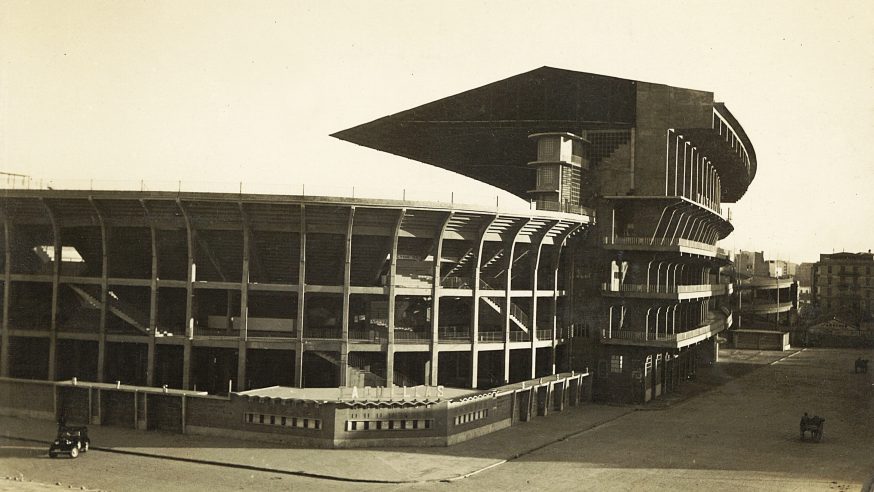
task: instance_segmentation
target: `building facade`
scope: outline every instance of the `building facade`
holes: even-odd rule
[[[757,164],[753,147],[741,126],[723,103],[714,102],[712,93],[544,67],[337,133],[336,137],[462,173],[529,199],[534,207],[572,212],[578,205],[595,210],[596,225],[570,242],[573,277],[571,298],[572,368],[595,368],[594,391],[596,399],[623,402],[645,402],[671,389],[693,372],[698,359],[715,360],[717,335],[733,323],[729,297],[734,289],[723,269],[730,264],[729,255],[716,244],[734,229],[721,203],[739,201],[755,176]]]
[[[3,198],[5,260],[2,347],[2,376],[56,380],[77,377],[81,380],[204,390],[215,394],[273,385],[308,387],[420,385],[495,386],[511,379],[527,379],[555,373],[556,353],[564,351],[566,291],[560,245],[591,222],[590,215],[543,211],[500,213],[444,204],[302,197],[145,192],[9,190]]]
[[[593,371],[595,399],[642,403],[671,390],[693,373],[699,360],[717,360],[719,334],[733,323],[729,254],[716,244],[734,229],[721,204],[741,199],[755,176],[757,163],[752,143],[732,113],[708,92],[544,67],[336,133],[337,138],[451,170],[511,192],[530,203],[530,211],[510,212],[438,203],[269,195],[51,190],[10,190],[3,194],[4,299],[0,365],[1,375],[37,379],[79,379],[224,392],[276,385],[303,387],[425,385],[491,387],[571,370]]]
[[[814,307],[818,310],[820,315],[834,314],[854,323],[871,318],[874,313],[874,255],[870,251],[866,253],[853,253],[845,252],[820,255],[820,260],[812,267],[812,298]]]

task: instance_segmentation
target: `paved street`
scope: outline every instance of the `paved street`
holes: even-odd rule
[[[682,392],[656,404],[638,408],[588,405],[448,448],[341,450],[303,450],[208,438],[147,433],[92,426],[94,445],[111,451],[94,450],[76,460],[48,460],[44,444],[18,439],[0,439],[0,490],[17,490],[31,482],[50,485],[44,490],[77,488],[112,490],[173,489],[199,490],[282,489],[512,490],[527,489],[624,490],[858,490],[874,472],[874,374],[853,374],[852,361],[865,351],[810,349],[799,352],[724,351],[722,363],[701,371],[698,380],[685,385]],[[47,441],[54,429],[51,423],[1,418],[3,435]],[[826,417],[824,439],[818,444],[798,440],[798,418],[805,411]],[[364,477],[384,483],[361,483]],[[200,460],[225,466],[180,460]]]

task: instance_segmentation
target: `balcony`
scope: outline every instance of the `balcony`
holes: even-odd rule
[[[532,201],[532,207],[538,210],[569,213],[591,217],[595,216],[594,210],[584,206],[570,203],[568,202],[556,202],[545,200]]]
[[[655,299],[661,299],[682,300],[725,295],[729,293],[730,284],[723,283],[717,284],[685,285],[670,286],[645,284],[620,284],[617,289],[613,289],[607,282],[601,285],[602,294],[611,297],[621,297]]]
[[[706,323],[693,329],[677,333],[655,333],[643,330],[602,330],[601,337],[601,343],[609,345],[621,345],[650,347],[671,348],[678,349],[705,340],[726,329],[732,321],[732,315],[723,312],[713,313],[707,318]]]
[[[481,342],[503,342],[505,333],[502,331],[487,331],[478,333],[478,340]],[[522,332],[511,331],[509,335],[509,342],[526,342],[530,341],[530,334]]]
[[[395,327],[394,332],[394,337],[395,343],[407,343],[411,344],[420,343],[429,343],[431,339],[430,327]]]
[[[790,302],[783,302],[779,303],[773,302],[758,302],[750,304],[746,303],[742,304],[741,311],[744,313],[761,315],[766,314],[776,314],[790,311],[793,307],[793,302],[789,301]]]
[[[620,250],[629,250],[686,253],[718,258],[728,260],[728,253],[713,245],[681,238],[671,239],[644,237],[617,237],[612,238],[608,237],[604,237],[604,244],[607,249]]]

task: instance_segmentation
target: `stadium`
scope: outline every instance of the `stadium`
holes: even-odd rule
[[[336,138],[450,170],[513,193],[531,205],[524,210],[435,202],[302,195],[112,190],[6,189],[2,197],[4,264],[0,377],[52,381],[77,380],[179,390],[235,398],[257,388],[444,387],[480,390],[537,382],[570,371],[590,375],[594,400],[641,404],[675,388],[694,373],[697,363],[718,361],[719,334],[732,325],[732,281],[723,271],[731,259],[716,243],[734,230],[722,203],[739,201],[752,181],[757,167],[753,146],[733,114],[707,92],[545,67],[335,133]],[[519,409],[545,397],[530,395],[524,404],[514,398],[501,422],[520,421]],[[577,402],[586,391],[577,381],[571,401]],[[89,389],[88,419],[96,414]]]

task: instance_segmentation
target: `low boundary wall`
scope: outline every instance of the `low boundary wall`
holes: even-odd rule
[[[495,388],[490,391],[457,398],[382,400],[357,399],[353,400],[319,401],[234,394],[227,396],[215,396],[199,392],[76,381],[51,382],[6,378],[0,378],[0,414],[48,420],[63,418],[70,424],[107,425],[139,430],[197,434],[286,443],[293,446],[328,448],[404,446],[447,446],[477,437],[591,400],[591,376],[587,373],[566,373]]]

